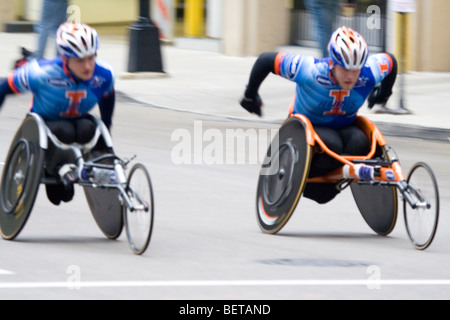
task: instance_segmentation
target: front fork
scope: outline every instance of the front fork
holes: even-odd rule
[[[429,209],[431,208],[431,204],[425,199],[420,190],[409,184],[405,181],[401,181],[397,183],[397,187],[401,193],[403,197],[409,204],[412,208],[413,209],[421,208],[425,209]]]

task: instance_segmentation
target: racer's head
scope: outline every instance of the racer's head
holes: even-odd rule
[[[79,79],[85,81],[92,78],[95,68],[95,59],[99,44],[99,38],[95,29],[87,25],[78,23],[64,23],[58,28],[56,39],[58,51],[63,59],[67,68]]]
[[[361,70],[364,66],[368,58],[369,53],[369,49],[365,40],[359,33],[350,28],[343,26],[336,30],[331,37],[328,49],[333,64],[332,73],[343,90],[351,90],[357,84]]]

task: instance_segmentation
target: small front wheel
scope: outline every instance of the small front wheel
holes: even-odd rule
[[[141,164],[135,164],[131,170],[128,179],[127,178],[126,192],[129,202],[123,206],[124,219],[124,223],[129,243],[132,250],[136,255],[140,255],[144,253],[148,247],[152,233],[154,214],[154,209],[153,194],[150,176],[146,168]]]
[[[437,230],[439,217],[439,210],[440,204],[438,187],[436,179],[430,167],[424,163],[417,163],[411,170],[407,178],[408,187],[407,191],[414,205],[412,205],[404,198],[404,215],[407,232],[413,246],[419,250],[425,250],[430,246],[435,236]]]

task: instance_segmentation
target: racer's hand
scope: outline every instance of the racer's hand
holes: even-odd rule
[[[3,105],[6,95],[0,93],[0,112],[2,108],[2,106]]]
[[[382,89],[381,84],[378,84],[371,92],[368,98],[368,108],[371,109],[373,108],[375,104],[386,104],[389,99],[390,95],[382,94]]]
[[[248,111],[248,112],[253,113],[259,116],[261,118],[262,114],[261,108],[263,103],[261,98],[258,94],[255,98],[249,98],[244,95],[240,103],[242,107]]]
[[[1,78],[0,81],[0,111],[7,95],[13,94],[14,93],[11,89],[6,78]]]

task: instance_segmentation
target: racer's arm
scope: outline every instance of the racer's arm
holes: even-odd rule
[[[375,104],[386,104],[392,94],[392,89],[395,83],[397,75],[398,69],[398,64],[396,59],[394,55],[386,53],[390,58],[392,62],[392,67],[390,73],[383,79],[381,83],[374,88],[368,98],[368,106],[371,110]]]
[[[100,111],[101,119],[108,129],[109,131],[112,125],[112,119],[114,111],[115,105],[115,91],[111,91],[113,92],[108,95],[103,97],[98,103]]]
[[[8,80],[9,79],[5,79],[1,81],[0,82],[0,110],[2,106],[7,95],[14,94],[14,92],[9,85]]]
[[[241,106],[251,113],[254,113],[261,117],[261,111],[262,101],[258,93],[258,91],[262,83],[270,73],[275,73],[275,63],[278,53],[274,52],[267,52],[260,55],[253,67],[251,72],[249,81],[243,98],[241,101]]]

